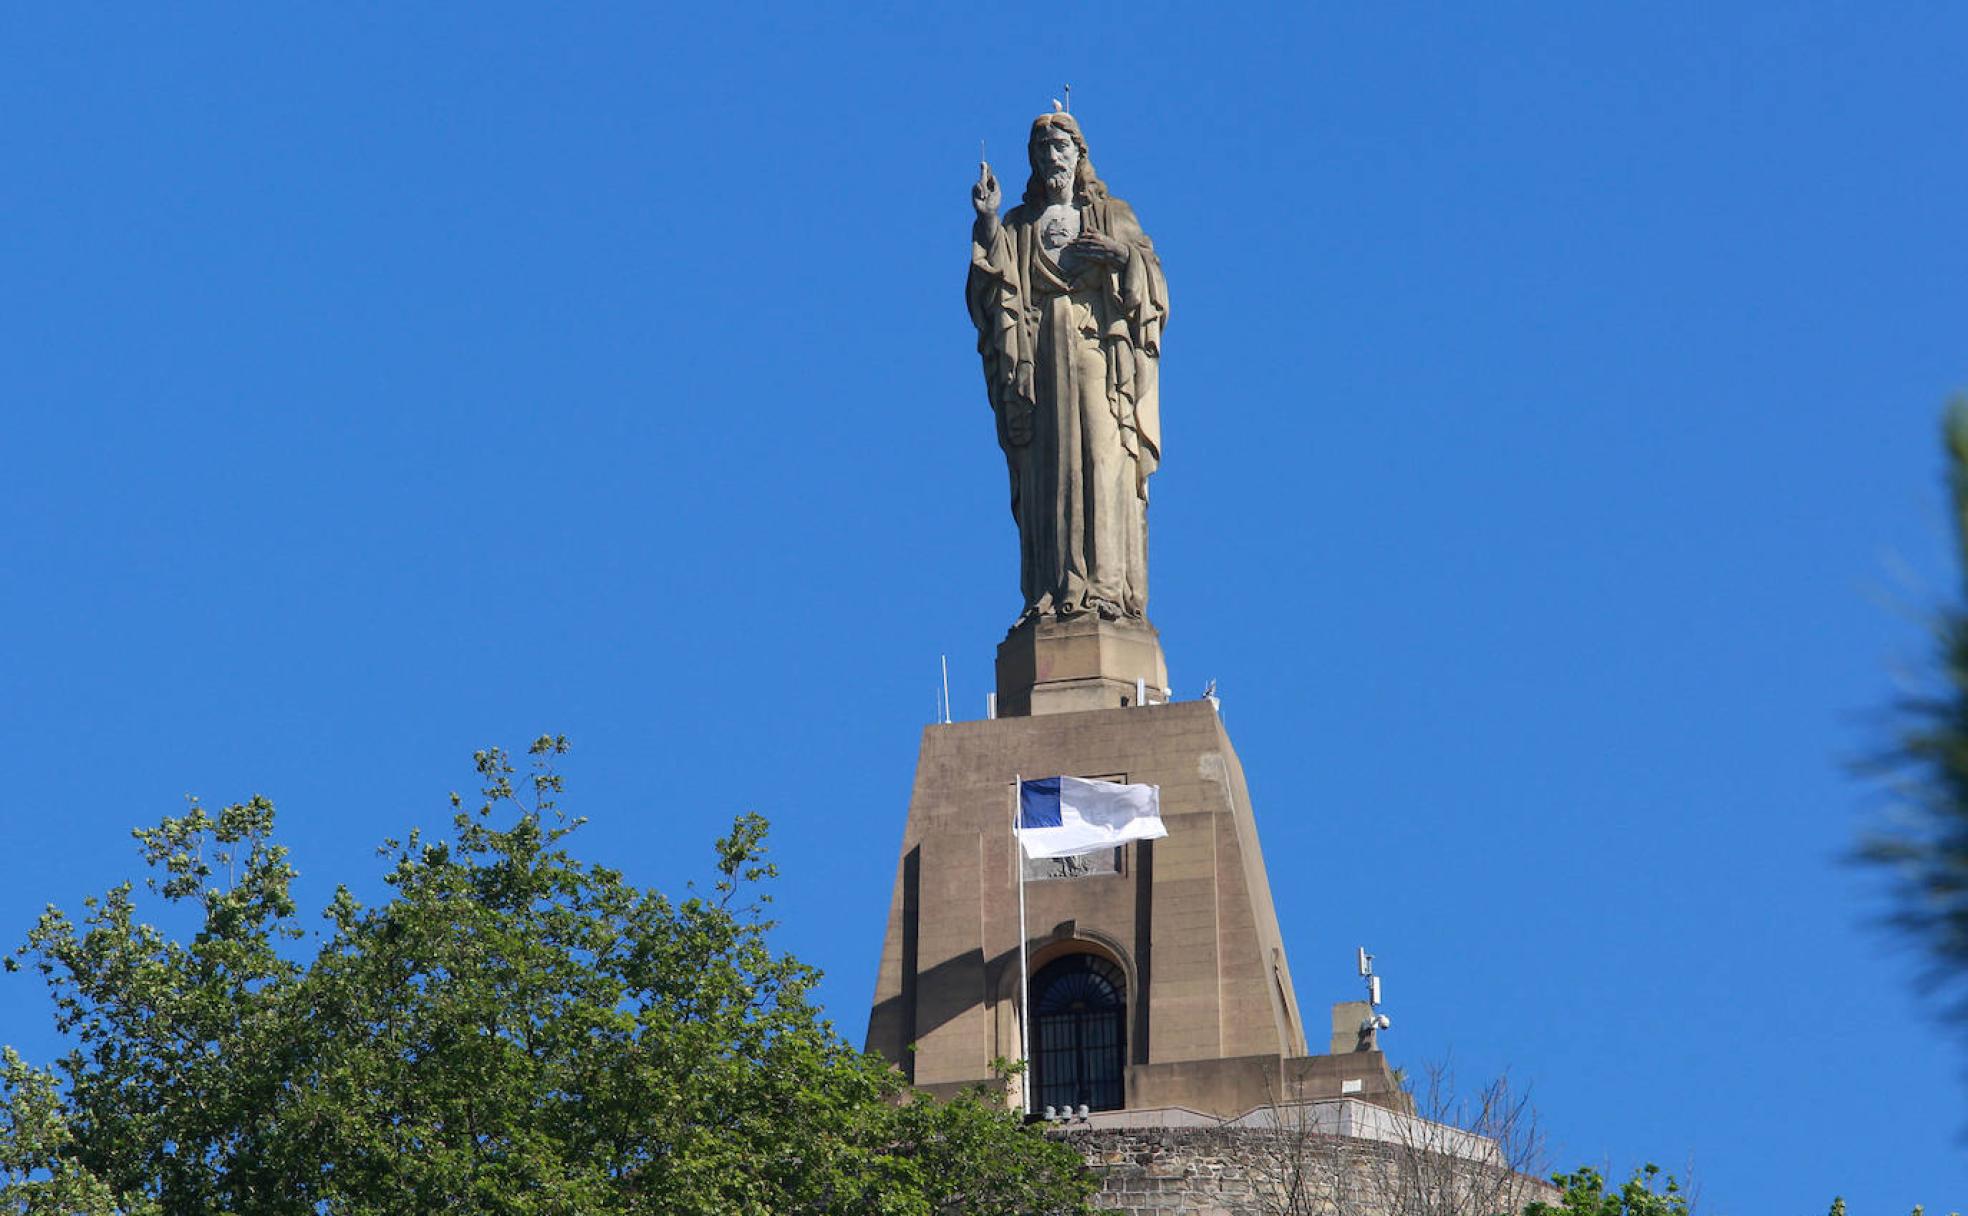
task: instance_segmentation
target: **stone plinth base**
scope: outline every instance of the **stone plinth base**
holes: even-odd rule
[[[1106,621],[1089,615],[1063,619],[1049,616],[1022,623],[999,645],[997,659],[997,714],[1004,718],[1135,706],[1139,681],[1150,705],[1169,700],[1166,665],[1156,630],[1145,621]]]
[[[914,1086],[936,1093],[991,1078],[994,1058],[1017,1059],[1023,1050],[1021,979],[1070,954],[1089,954],[1113,964],[1124,978],[1125,1101],[1130,1105],[1181,1105],[1230,1118],[1281,1093],[1335,1096],[1380,1093],[1378,1056],[1329,1063],[1343,1075],[1300,1077],[1308,1049],[1271,897],[1243,772],[1218,715],[1206,700],[927,726],[900,852],[866,1046],[898,1065]],[[1019,866],[1010,813],[1014,779],[1022,775],[1080,776],[1159,786],[1166,838],[1125,844],[1100,867],[1024,882],[1024,941],[1021,937]]]

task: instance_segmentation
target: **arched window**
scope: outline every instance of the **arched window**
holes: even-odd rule
[[[1124,975],[1114,963],[1093,954],[1075,953],[1058,959],[1041,968],[1032,978],[1030,999],[1033,1024],[1035,1107],[1086,1105],[1091,1110],[1120,1109],[1124,1104],[1125,1022],[1126,1004]]]

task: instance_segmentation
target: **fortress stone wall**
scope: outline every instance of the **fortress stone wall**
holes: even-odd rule
[[[1533,1200],[1555,1202],[1558,1194],[1548,1184],[1483,1161],[1432,1151],[1421,1144],[1334,1135],[1301,1127],[1221,1126],[1210,1127],[1114,1128],[1069,1129],[1056,1133],[1077,1149],[1103,1185],[1094,1206],[1127,1216],[1487,1216],[1494,1212],[1514,1213]]]

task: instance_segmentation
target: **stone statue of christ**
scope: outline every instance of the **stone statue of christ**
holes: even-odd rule
[[[1022,202],[1000,217],[1001,189],[987,162],[971,192],[975,218],[967,298],[1011,484],[1011,505],[1020,540],[1020,578],[1024,620],[1092,613],[1107,620],[1144,618],[1147,598],[1146,513],[1148,481],[1161,456],[1157,380],[1160,339],[1169,312],[1166,285],[1154,247],[1126,203],[1111,196],[1092,168],[1084,136],[1070,113],[1055,111],[1034,120],[1027,147],[1031,173]]]

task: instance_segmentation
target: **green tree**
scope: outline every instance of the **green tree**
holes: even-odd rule
[[[274,836],[274,807],[260,798],[212,814],[198,806],[139,833],[153,894],[194,923],[182,940],[140,920],[131,883],[87,903],[80,923],[51,908],[18,953],[46,977],[71,1051],[50,1070],[33,1068],[9,1050],[0,1079],[0,1212],[164,1216],[216,1213],[761,1214],[1083,1213],[1093,1185],[1073,1152],[1020,1123],[998,1093],[977,1092],[945,1103],[909,1094],[892,1068],[847,1046],[809,1000],[817,972],[768,944],[764,820],[744,815],[718,844],[713,888],[677,900],[629,886],[616,871],[574,859],[564,841],[580,824],[558,810],[560,738],[535,743],[530,782],[496,749],[476,757],[484,795],[468,810],[456,796],[453,838],[388,841],[388,902],[367,908],[342,888],[325,911],[329,929],[308,949],[289,887],[294,874]]]
[[[1946,1012],[1957,1021],[1968,1022],[1968,610],[1959,602],[1939,610],[1933,623],[1939,671],[1933,687],[1903,700],[1898,707],[1900,730],[1877,768],[1890,784],[1891,810],[1862,837],[1856,855],[1889,875],[1892,906],[1889,922],[1922,948],[1926,956],[1925,986],[1942,998]],[[1942,430],[1961,572],[1968,579],[1968,398],[1958,398],[1949,404]]]
[[[1615,1191],[1607,1191],[1605,1177],[1596,1169],[1585,1167],[1572,1173],[1555,1175],[1553,1181],[1562,1193],[1560,1205],[1533,1203],[1524,1208],[1524,1216],[1689,1216],[1691,1206],[1688,1195],[1677,1180],[1652,1163],[1634,1171],[1630,1179]]]

